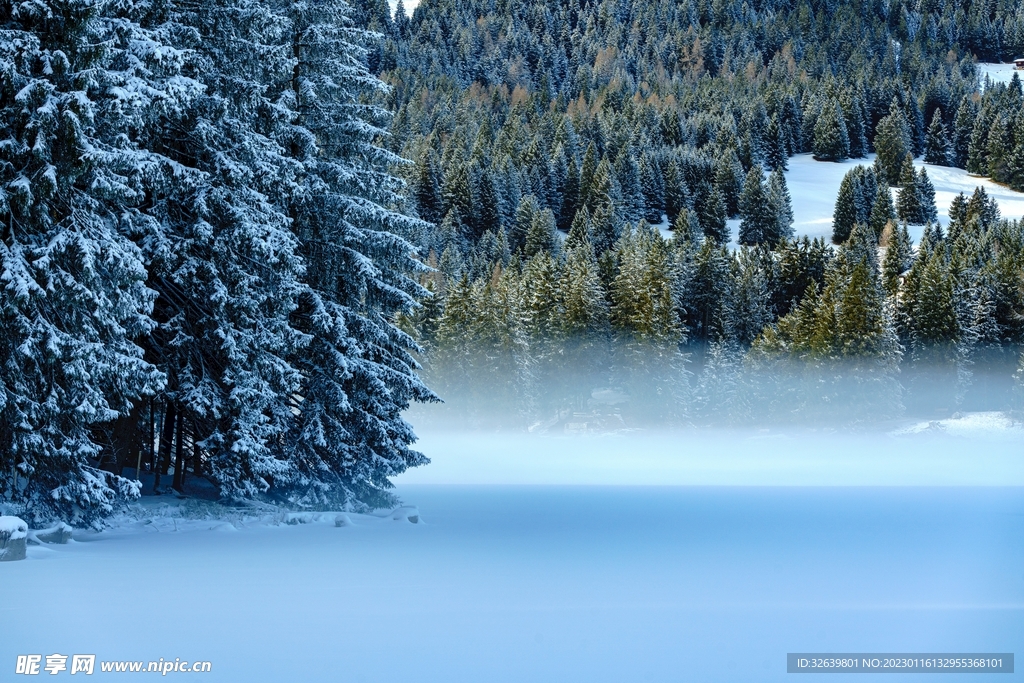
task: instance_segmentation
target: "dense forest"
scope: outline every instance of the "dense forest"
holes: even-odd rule
[[[381,506],[391,503],[389,476],[427,460],[409,447],[415,436],[400,414],[413,401],[434,398],[414,372],[413,341],[390,322],[396,312],[410,309],[424,292],[411,277],[422,266],[404,235],[419,230],[418,221],[395,211],[403,185],[388,169],[401,161],[378,143],[391,116],[379,103],[386,88],[366,68],[372,36],[352,23],[345,2],[286,3],[222,0],[201,3],[44,0],[0,3],[0,376],[0,503],[30,519],[88,523],[139,494],[139,482],[119,475],[144,463],[162,487],[183,490],[185,475],[208,478],[228,501],[267,498],[303,505]]]
[[[434,270],[420,280],[435,295],[401,323],[424,347],[425,375],[455,416],[476,415],[478,423],[538,424],[557,412],[593,410],[592,389],[609,386],[627,397],[612,416],[629,423],[717,423],[814,418],[843,421],[894,418],[907,408],[932,415],[955,411],[969,394],[973,375],[996,374],[997,400],[1006,403],[1022,340],[1024,225],[1004,218],[984,190],[956,199],[947,228],[938,227],[933,185],[915,160],[962,168],[1024,190],[1024,112],[1019,78],[1008,84],[979,83],[976,60],[1004,61],[1024,52],[1024,12],[1018,2],[659,2],[513,2],[427,0],[408,17],[401,4],[393,18],[384,2],[363,2],[359,19],[384,37],[369,64],[391,87],[394,116],[388,146],[414,163],[404,173],[409,185],[405,210],[433,226],[417,237],[424,259]],[[874,157],[849,173],[839,191],[831,244],[793,239],[791,200],[782,171],[798,152],[825,161]],[[919,244],[911,244],[906,225],[928,225]],[[739,218],[738,248],[731,248],[728,220]],[[669,240],[651,225],[673,230]]]
[[[602,403],[604,425],[728,423],[813,416],[849,422],[894,417],[906,409],[947,412],[962,406],[984,368],[1010,387],[1022,340],[1024,229],[981,191],[956,199],[947,226],[937,225],[933,185],[916,159],[958,167],[1024,190],[1024,118],[1020,83],[979,83],[976,60],[1001,61],[1024,53],[1024,6],[1004,0],[582,1],[426,0],[411,15],[380,0],[318,2],[9,0],[0,11],[0,505],[33,520],[95,521],[140,493],[139,472],[152,476],[153,490],[185,490],[186,477],[209,481],[226,501],[270,500],[300,507],[374,508],[392,503],[390,477],[426,461],[403,414],[414,403],[438,400],[465,425],[491,420],[523,427]],[[846,177],[837,200],[832,243],[793,238],[793,202],[783,173],[791,156],[802,152],[825,162],[875,156]],[[906,225],[928,225],[913,245]]]

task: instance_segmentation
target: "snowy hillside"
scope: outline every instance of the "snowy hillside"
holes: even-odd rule
[[[977,67],[981,81],[984,83],[986,76],[994,83],[1009,83],[1014,73],[1017,73],[1020,77],[1022,72],[1016,71],[1013,63],[1001,63],[997,64],[991,63],[979,63]]]
[[[799,154],[790,159],[786,178],[792,197],[794,216],[794,229],[796,236],[820,237],[830,241],[832,233],[832,218],[839,187],[844,175],[856,165],[872,165],[874,154],[865,159],[857,159],[840,162],[816,162],[811,154]],[[961,192],[969,197],[978,186],[984,187],[987,193],[998,201],[1003,218],[1020,219],[1024,216],[1024,194],[1009,189],[986,178],[970,175],[963,169],[935,166],[917,161],[916,167],[925,167],[936,191],[936,205],[941,223],[945,225],[949,223],[948,208],[954,197]],[[734,246],[738,235],[739,220],[729,221]],[[911,236],[916,241],[921,236],[922,226],[911,226]],[[894,188],[893,195],[895,201],[896,192]]]
[[[407,13],[410,17],[414,9],[419,5],[419,0],[408,0],[403,3]],[[394,13],[397,5],[397,0],[388,0],[388,4],[393,14]]]

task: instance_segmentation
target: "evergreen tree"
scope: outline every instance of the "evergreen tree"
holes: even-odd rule
[[[901,172],[905,158],[911,151],[911,138],[910,129],[903,112],[894,100],[890,108],[889,114],[881,119],[876,129],[874,144],[877,154],[877,162],[882,171],[879,181],[894,186],[900,184]]]
[[[787,171],[788,161],[788,152],[784,132],[780,124],[777,116],[773,116],[769,122],[765,135],[765,163],[769,169]]]
[[[705,236],[717,243],[723,244],[729,241],[730,237],[726,214],[725,202],[719,190],[715,186],[705,202],[699,206],[697,215]]]
[[[969,148],[977,111],[969,96],[964,96],[959,105],[953,125],[951,150],[950,148],[951,165],[960,168],[966,168],[969,155]]]
[[[139,27],[140,7],[42,2],[31,7],[7,4],[0,9],[5,30],[0,59],[4,75],[0,82],[0,115],[5,138],[0,148],[0,269],[4,273],[0,309],[3,396],[0,400],[0,497],[15,504],[28,519],[40,523],[54,519],[87,524],[139,493],[137,484],[95,466],[103,454],[94,429],[128,417],[136,401],[162,388],[164,377],[144,359],[138,342],[152,330],[153,292],[147,288],[143,253],[128,239],[157,229],[143,211],[150,193],[164,189],[145,182],[174,173],[166,158],[139,148],[139,132],[150,127],[158,101],[185,108],[198,93],[197,83],[177,74],[185,55],[162,42],[162,32]],[[197,183],[197,176],[182,168],[182,174]]]
[[[777,236],[778,220],[772,209],[765,186],[763,172],[760,166],[754,166],[748,174],[744,185],[740,203],[741,217],[739,233],[739,244],[752,245],[773,242]]]
[[[856,174],[852,170],[844,176],[840,186],[833,215],[833,227],[832,240],[834,244],[841,244],[848,239],[852,230],[858,219],[856,203],[857,181]]]
[[[416,375],[415,342],[391,322],[399,314],[409,314],[425,291],[410,276],[423,267],[414,259],[415,247],[402,236],[415,233],[416,222],[390,209],[399,204],[403,185],[389,170],[403,161],[378,145],[391,114],[373,103],[387,88],[367,71],[367,46],[373,45],[373,36],[350,25],[349,6],[342,0],[288,6],[289,42],[294,48],[285,99],[294,111],[293,128],[281,136],[295,148],[299,139],[305,144],[297,155],[304,171],[292,200],[293,227],[307,265],[294,324],[310,341],[296,346],[290,360],[302,379],[296,392],[302,404],[287,406],[290,427],[285,455],[291,471],[273,480],[273,492],[305,505],[333,505],[369,509],[395,504],[390,477],[428,460],[410,447],[416,436],[401,414],[412,402],[437,400]],[[476,215],[466,166],[458,161],[443,185],[443,202],[466,215]],[[234,486],[266,487],[250,460],[233,465],[250,476],[235,476]],[[241,443],[228,444],[235,460]],[[272,441],[260,445],[270,450]],[[248,410],[260,409],[257,401]]]
[[[920,191],[918,185],[918,177],[913,168],[913,160],[908,152],[905,159],[900,178],[900,188],[897,199],[897,216],[899,220],[914,224],[921,224],[925,223]]]
[[[580,183],[579,172],[575,160],[570,156],[567,163],[566,179],[562,194],[562,203],[558,217],[558,229],[568,232],[571,227],[580,204]]]
[[[678,347],[684,339],[684,331],[680,324],[671,284],[669,251],[659,234],[642,222],[637,228],[627,227],[616,247],[619,269],[610,289],[611,300],[610,317],[615,343],[617,376],[632,398],[634,416],[643,419],[673,419],[685,388],[683,363],[685,359]]]
[[[936,109],[926,137],[924,159],[925,163],[943,166],[949,165],[951,152],[950,145],[946,129],[942,121],[942,109]]]
[[[524,253],[527,258],[532,257],[539,253],[543,252],[551,254],[557,251],[557,240],[554,216],[550,209],[543,209],[533,214],[532,220],[526,238],[524,249]]]
[[[731,149],[728,153],[720,157],[716,167],[715,176],[715,187],[719,192],[725,207],[726,217],[734,217],[740,214],[740,199],[746,175],[734,149]]]
[[[794,218],[791,199],[787,184],[782,169],[778,168],[771,173],[768,183],[768,201],[777,222],[771,242],[791,239],[793,235],[793,222]]]
[[[678,164],[673,158],[665,165],[664,180],[664,210],[670,220],[679,215],[680,211],[690,203],[685,182]]]
[[[898,227],[890,221],[883,235],[883,243],[886,248],[882,268],[882,282],[885,292],[890,296],[895,296],[899,290],[900,279],[910,268],[913,254],[911,240],[905,223]]]
[[[871,209],[868,224],[874,234],[880,239],[887,225],[896,219],[896,211],[893,203],[890,189],[886,183],[881,186],[877,193],[875,201]]]
[[[444,216],[441,189],[440,177],[436,161],[429,149],[421,155],[417,163],[415,183],[413,189],[413,195],[416,201],[419,216],[424,220],[433,223],[440,223]]]
[[[850,157],[850,142],[849,135],[844,118],[837,102],[831,101],[823,106],[814,127],[814,134],[813,151],[815,159],[823,161],[839,161]]]
[[[938,214],[935,199],[935,190],[927,174],[926,170],[923,166],[918,172],[917,176],[916,187],[918,195],[918,202],[921,212],[920,217],[923,222],[928,223],[936,223],[938,220]]]
[[[765,327],[773,321],[770,309],[770,296],[767,279],[763,267],[762,259],[755,254],[756,249],[742,248],[738,254],[736,274],[729,303],[729,326],[732,339],[744,346],[749,346]]]

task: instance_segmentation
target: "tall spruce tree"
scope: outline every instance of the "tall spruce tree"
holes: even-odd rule
[[[913,224],[925,224],[924,213],[921,203],[921,196],[918,185],[918,177],[914,170],[912,157],[908,153],[905,159],[900,178],[900,188],[897,199],[897,216],[900,220]]]
[[[739,243],[746,245],[754,245],[766,243],[773,243],[777,240],[778,220],[772,209],[765,186],[764,174],[760,166],[754,165],[748,174],[744,185],[740,203],[741,222],[739,232]]]
[[[393,504],[390,477],[428,460],[410,447],[416,436],[400,414],[414,401],[435,400],[416,375],[415,342],[391,322],[397,313],[409,313],[425,291],[409,276],[421,269],[413,245],[402,236],[415,232],[417,222],[393,211],[404,188],[389,170],[403,160],[378,145],[391,115],[371,102],[387,88],[367,71],[367,49],[374,37],[350,24],[348,5],[342,0],[288,6],[289,44],[294,47],[286,99],[295,115],[285,139],[304,142],[298,156],[304,171],[292,200],[293,227],[307,264],[294,325],[310,338],[290,356],[300,376],[298,415],[292,420],[284,454],[294,474],[274,483],[293,500],[307,504],[373,508]],[[447,184],[446,201],[460,208],[465,202],[463,183]]]
[[[834,101],[828,101],[822,108],[814,127],[813,152],[816,159],[824,161],[839,161],[850,157],[850,139],[845,120],[838,103]]]
[[[0,327],[3,393],[0,402],[0,498],[14,503],[33,523],[58,518],[74,523],[89,523],[139,493],[137,484],[96,466],[104,453],[95,428],[128,418],[136,401],[162,388],[164,376],[144,359],[139,343],[152,329],[153,292],[146,287],[144,256],[131,240],[158,228],[144,213],[150,192],[157,192],[174,170],[166,158],[139,148],[141,133],[151,125],[157,101],[171,108],[186,106],[200,91],[195,82],[178,74],[184,59],[182,52],[163,43],[159,29],[143,29],[138,22],[143,9],[130,2],[119,7],[98,3],[40,2],[30,6],[7,3],[0,8],[4,34],[0,49],[0,130],[0,225]]]
[[[925,163],[943,166],[949,165],[951,153],[947,131],[942,119],[942,109],[936,109],[926,137],[924,159]]]
[[[776,243],[782,240],[792,239],[794,217],[791,198],[785,178],[781,168],[776,168],[769,177],[768,184],[768,200],[774,216],[776,225],[772,241]]]
[[[877,153],[877,162],[882,172],[879,182],[883,181],[892,186],[900,184],[900,178],[905,158],[912,149],[910,128],[902,110],[894,99],[891,105],[889,113],[879,121],[873,143]]]

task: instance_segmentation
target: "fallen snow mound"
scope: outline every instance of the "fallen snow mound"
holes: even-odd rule
[[[982,438],[1020,438],[1024,432],[1024,427],[1003,412],[979,412],[975,413],[959,414],[947,419],[922,422],[918,422],[895,431],[894,435],[939,434],[973,439]]]
[[[318,525],[344,527],[359,527],[379,525],[400,521],[415,524],[423,523],[419,511],[415,506],[401,506],[389,511],[384,510],[373,513],[359,513],[340,511],[284,511],[271,507],[235,508],[213,502],[190,499],[178,500],[144,498],[124,512],[108,520],[106,528],[101,531],[75,531],[76,537],[92,537],[98,534],[171,533],[203,531],[234,532],[251,528],[308,525]]]

